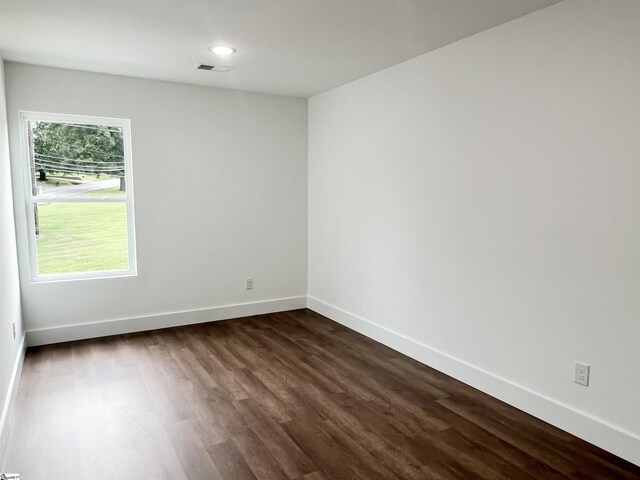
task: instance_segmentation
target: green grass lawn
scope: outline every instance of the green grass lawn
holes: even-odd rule
[[[38,269],[40,275],[81,272],[128,269],[128,253],[126,207],[124,202],[114,202],[112,203],[57,203],[38,206],[40,233],[37,237]]]

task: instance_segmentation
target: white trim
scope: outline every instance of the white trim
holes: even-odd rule
[[[17,353],[11,378],[3,405],[2,412],[0,419],[0,471],[4,471],[4,467],[5,455],[10,432],[12,416],[14,409],[25,356],[26,348],[26,336],[23,334]]]
[[[112,126],[116,126],[125,128],[125,123],[129,120],[115,118],[85,115],[69,114],[42,112],[28,111],[23,111],[19,112],[28,116],[26,118],[38,121],[62,123],[81,124]]]
[[[34,202],[39,204],[50,203],[103,203],[107,202],[118,203],[125,203],[127,200],[125,196],[96,196],[88,197],[76,196],[60,197],[39,195],[39,196],[33,198]]]
[[[247,303],[221,306],[194,310],[171,312],[81,324],[69,325],[27,331],[27,346],[33,346],[48,344],[127,333],[216,321],[248,316],[264,314],[305,308],[307,303],[307,296],[300,296]]]
[[[20,160],[17,164],[23,179],[23,189],[25,197],[25,215],[27,226],[28,252],[31,283],[50,282],[67,280],[103,278],[117,276],[135,276],[137,272],[134,197],[133,192],[134,188],[132,158],[131,122],[127,119],[27,111],[18,111],[21,152]],[[30,151],[27,136],[27,121],[37,121],[94,125],[116,126],[122,129],[124,157],[124,166],[126,187],[124,199],[114,200],[110,198],[92,197],[79,199],[63,198],[52,199],[45,196],[33,196],[31,172],[27,167],[30,163]],[[38,203],[105,202],[117,201],[126,203],[128,256],[129,268],[115,271],[84,272],[49,275],[40,275],[38,271],[37,248],[35,230],[34,205]]]
[[[436,349],[316,298],[308,296],[308,308],[416,360],[455,378],[532,415],[617,455],[635,464],[640,466],[640,435],[634,433],[539,393],[531,390],[510,380],[503,378]]]
[[[60,274],[50,274],[40,275],[37,277],[31,279],[31,283],[34,284],[58,282],[68,281],[95,280],[106,278],[111,278],[132,277],[136,276],[136,271],[131,269],[127,270],[106,270],[102,271]]]

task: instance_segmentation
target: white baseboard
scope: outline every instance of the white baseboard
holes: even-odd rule
[[[27,346],[34,346],[135,332],[223,320],[241,317],[305,308],[307,301],[307,296],[299,296],[248,303],[222,306],[195,310],[173,312],[90,323],[31,330],[27,331]]]
[[[574,435],[617,455],[635,464],[640,466],[640,436],[527,388],[400,334],[309,295],[308,300],[308,308],[433,368],[442,372]]]
[[[0,472],[4,471],[4,464],[6,449],[10,431],[12,416],[16,399],[25,356],[26,346],[26,340],[25,335],[23,335],[17,352],[7,393],[2,406],[2,414],[0,418]]]

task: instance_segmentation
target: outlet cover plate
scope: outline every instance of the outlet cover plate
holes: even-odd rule
[[[585,363],[576,361],[574,369],[574,382],[584,386],[588,386],[589,384],[590,365]]]

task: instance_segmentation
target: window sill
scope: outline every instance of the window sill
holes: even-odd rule
[[[133,270],[120,270],[114,271],[94,272],[62,274],[35,276],[31,278],[31,284],[39,284],[64,282],[109,279],[131,277],[137,276],[137,272],[134,268]]]

